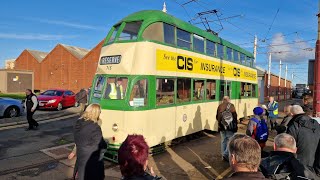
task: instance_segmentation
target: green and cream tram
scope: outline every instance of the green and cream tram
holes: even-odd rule
[[[111,147],[108,158],[116,160],[116,150],[128,134],[142,134],[151,147],[173,139],[200,131],[205,129],[217,131],[216,110],[222,97],[226,95],[230,96],[236,108],[239,117],[244,117],[252,114],[252,110],[258,103],[257,94],[257,72],[252,63],[253,54],[221,38],[161,11],[146,10],[129,15],[113,26],[107,36],[100,55],[100,59],[92,87],[90,98],[90,103],[99,103],[102,108],[101,118],[102,122],[102,129],[104,138],[109,140]]]

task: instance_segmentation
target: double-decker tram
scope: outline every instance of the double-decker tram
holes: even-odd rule
[[[207,129],[208,130],[217,131],[216,111],[222,97],[228,95],[235,106],[239,117],[251,116],[253,108],[258,104],[257,72],[252,63],[253,54],[213,34],[174,17],[161,11],[147,10],[132,14],[126,17],[112,27],[106,38],[100,54],[100,59],[92,87],[90,98],[90,103],[100,103],[102,110],[101,116],[102,122],[101,126],[104,138],[109,141],[110,147],[106,155],[107,159],[117,161],[117,150],[120,144],[124,141],[128,134],[143,134],[150,147],[190,134]]]

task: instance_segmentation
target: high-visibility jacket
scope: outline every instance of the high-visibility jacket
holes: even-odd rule
[[[111,89],[110,93],[109,95],[110,99],[123,99],[123,89],[122,85],[121,85],[117,87],[115,84],[116,83],[110,83]],[[119,92],[118,93],[117,88],[119,88]]]
[[[268,113],[269,113],[268,117],[271,118],[277,118],[278,116],[278,102],[274,101],[273,102],[270,106],[270,102],[268,105]]]

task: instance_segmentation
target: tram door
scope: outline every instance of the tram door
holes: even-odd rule
[[[224,96],[228,96],[231,97],[231,81],[223,80],[221,80],[220,83],[220,100],[222,100]]]

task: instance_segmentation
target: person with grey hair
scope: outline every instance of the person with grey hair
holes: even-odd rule
[[[249,180],[253,180],[266,179],[261,172],[258,172],[259,165],[261,160],[261,149],[257,141],[250,137],[244,134],[235,134],[235,135],[231,137],[229,143],[228,142],[229,158],[229,163],[231,167],[234,172],[229,178],[224,178],[227,180],[242,180],[244,179]]]
[[[218,131],[220,132],[221,138],[221,152],[222,158],[225,162],[229,160],[228,156],[229,152],[228,154],[227,144],[229,140],[234,134],[237,130],[238,129],[237,124],[237,115],[235,107],[230,101],[230,99],[228,96],[224,96],[222,102],[218,107],[217,109],[216,118],[218,122]]]
[[[295,139],[291,135],[284,133],[277,135],[274,139],[274,151],[271,151],[269,157],[262,159],[260,169],[266,178],[273,179],[315,179],[315,175],[309,168],[298,161],[295,154],[297,150],[296,143]]]
[[[292,118],[292,114],[291,111],[292,105],[287,105],[286,107],[285,105],[284,112],[286,115],[281,122],[279,126],[278,124],[275,128],[275,129],[277,132],[277,134],[280,134],[286,132],[287,128],[288,125]]]
[[[293,113],[293,117],[291,120],[288,125],[287,132],[289,134],[294,137],[295,140],[297,144],[297,159],[303,164],[311,168],[314,166],[314,163],[316,155],[317,147],[319,142],[320,136],[320,127],[319,123],[310,117],[306,114],[304,112],[301,106],[299,105],[293,105],[291,109],[292,115]]]

